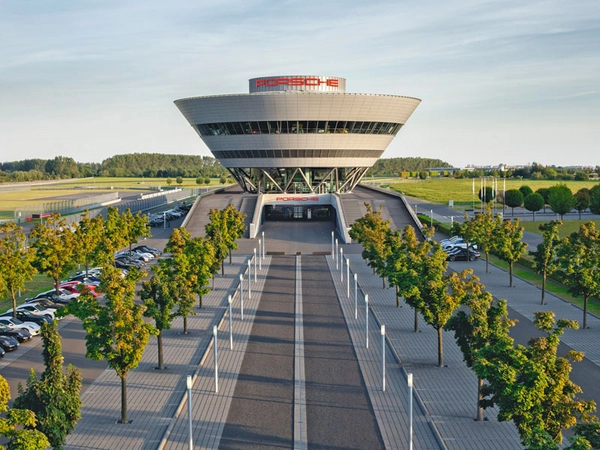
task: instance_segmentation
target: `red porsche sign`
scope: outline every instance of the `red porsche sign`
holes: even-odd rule
[[[288,86],[318,86],[325,85],[331,87],[339,87],[339,80],[333,78],[325,79],[323,80],[317,77],[275,77],[271,78],[260,78],[255,80],[255,87],[274,87],[283,85]]]
[[[276,201],[318,201],[320,197],[315,196],[309,197],[304,196],[306,197],[276,197]]]

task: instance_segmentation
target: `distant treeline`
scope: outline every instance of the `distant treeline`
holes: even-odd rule
[[[220,177],[228,175],[228,171],[213,157],[190,155],[175,155],[144,153],[115,155],[99,163],[79,163],[69,157],[58,156],[51,160],[33,159],[2,163],[0,165],[0,182],[34,181],[39,180],[76,178],[96,176],[107,177],[200,177]]]
[[[452,165],[439,159],[412,157],[405,157],[403,158],[399,158],[379,159],[371,169],[367,172],[367,176],[401,176],[401,172],[424,172],[429,171],[430,168],[452,167]]]

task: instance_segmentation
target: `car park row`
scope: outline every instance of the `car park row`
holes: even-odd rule
[[[472,243],[468,243],[463,239],[457,236],[450,237],[452,238],[442,240],[440,244],[442,248],[447,254],[447,261],[475,261],[480,258],[480,253],[477,249],[477,244]]]
[[[151,227],[155,227],[164,226],[166,222],[169,222],[173,220],[177,219],[186,215],[191,208],[192,204],[183,204],[171,209],[159,212],[148,213],[148,222]]]
[[[76,274],[52,289],[41,293],[31,298],[27,298],[23,304],[18,305],[14,313],[12,308],[0,315],[0,357],[4,356],[6,351],[15,351],[22,343],[30,341],[32,337],[40,334],[40,328],[43,323],[58,319],[55,312],[64,305],[78,298],[83,292],[90,293],[95,297],[101,294],[99,290],[101,267],[97,267]],[[161,250],[144,245],[138,245],[130,251],[119,252],[115,256],[115,266],[126,272],[127,268],[136,267],[142,268],[146,263],[162,254]]]

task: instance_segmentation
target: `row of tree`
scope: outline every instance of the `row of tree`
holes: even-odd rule
[[[482,408],[498,405],[500,420],[514,420],[523,443],[531,449],[552,449],[562,442],[562,430],[571,427],[580,419],[583,434],[588,423],[595,424],[597,420],[592,414],[595,410],[595,403],[576,398],[581,389],[569,380],[570,363],[584,357],[581,353],[571,352],[563,358],[556,355],[560,336],[566,328],[577,328],[577,322],[564,320],[555,321],[552,313],[536,313],[535,325],[547,335],[532,339],[527,346],[516,345],[509,335],[510,328],[515,322],[508,317],[506,301],[494,302],[492,296],[471,270],[447,273],[446,253],[432,241],[432,229],[424,228],[425,239],[419,240],[413,227],[407,226],[404,230],[393,232],[379,211],[375,211],[366,203],[367,214],[355,222],[350,231],[350,236],[363,245],[363,257],[377,274],[396,288],[397,307],[401,296],[415,311],[414,330],[418,331],[419,315],[438,332],[438,366],[443,367],[443,330],[453,330],[466,362],[479,378],[478,388],[477,419],[483,420]],[[499,227],[492,234],[499,234],[506,228],[504,239],[514,243],[512,253],[522,253],[522,228],[516,223],[501,221],[488,214],[475,217],[469,232],[477,230],[482,233],[487,220]],[[587,438],[577,435],[570,448],[590,448]],[[463,310],[454,314],[461,305]]]
[[[548,188],[540,188],[534,192],[529,186],[524,185],[517,189],[507,190],[504,194],[504,204],[513,209],[514,216],[514,208],[523,206],[533,214],[535,220],[535,213],[543,209],[545,210],[547,204],[553,212],[560,215],[562,220],[564,215],[570,212],[574,209],[579,212],[579,217],[581,220],[581,213],[589,208],[592,213],[596,214],[600,214],[600,184],[595,186],[590,189],[582,188],[573,194],[570,188],[563,184],[559,184]]]
[[[99,289],[105,298],[101,302],[83,288],[77,300],[60,310],[60,315],[72,314],[81,319],[86,335],[86,356],[98,360],[105,360],[121,379],[121,423],[128,423],[126,385],[127,374],[138,365],[151,335],[157,334],[159,341],[159,368],[164,368],[162,353],[162,330],[170,328],[172,320],[181,315],[184,319],[184,332],[187,332],[187,317],[194,314],[193,307],[197,295],[200,300],[207,293],[209,278],[223,269],[224,259],[237,247],[236,240],[244,234],[244,216],[231,205],[226,210],[210,210],[210,222],[206,227],[206,238],[193,238],[183,229],[175,229],[165,249],[169,254],[153,268],[153,276],[143,283],[140,295],[142,302],[136,302],[136,285],[146,274],[136,269],[129,270],[125,276],[114,265],[114,255],[120,248],[131,247],[140,238],[150,235],[146,216],[139,214],[133,216],[130,211],[119,214],[115,208],[110,208],[106,220],[101,216],[90,218],[86,215],[80,223],[71,228],[59,215],[52,216],[43,224],[39,224],[31,231],[29,248],[21,228],[10,223],[3,226],[4,233],[0,243],[0,260],[15,270],[0,272],[0,287],[6,292],[18,292],[39,267],[57,284],[79,263],[85,266],[99,265],[103,267]],[[11,439],[11,448],[18,448],[19,438],[40,438],[40,448],[45,448],[48,444],[37,435],[17,433],[19,426],[40,430],[55,448],[59,449],[79,418],[79,394],[81,379],[78,370],[70,367],[62,379],[66,383],[59,392],[65,392],[64,401],[51,400],[50,391],[41,390],[34,373],[29,377],[27,390],[20,391],[12,421],[0,423],[0,433]],[[50,369],[58,379],[58,359],[62,365],[62,356],[58,357],[56,339],[47,342],[46,336],[52,333],[44,328],[44,355],[51,354],[57,356],[45,362],[47,369],[39,383],[48,382]],[[144,316],[155,320],[154,326],[144,320]],[[68,392],[77,392],[77,400],[68,396]],[[37,419],[25,410],[35,411],[38,415]],[[39,397],[35,402],[32,391]],[[16,308],[16,294],[12,301]]]
[[[159,177],[205,177],[214,178],[227,177],[230,173],[214,158],[209,156],[189,155],[175,155],[144,153],[135,153],[114,156],[99,163],[79,163],[70,157],[58,156],[50,160],[38,159],[31,159],[0,163],[0,182],[39,181],[37,180],[79,178],[96,176],[109,177],[146,177],[150,178]]]

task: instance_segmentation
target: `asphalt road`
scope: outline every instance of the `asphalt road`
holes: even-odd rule
[[[294,362],[294,306],[295,284],[295,256],[279,256],[272,259],[249,339],[220,443],[219,449],[240,449],[291,448],[293,441],[293,418],[294,396],[293,374]]]
[[[347,327],[337,297],[332,279],[324,256],[302,256],[302,283],[303,303],[306,404],[308,448],[341,449],[370,449],[385,448],[367,393]]]

